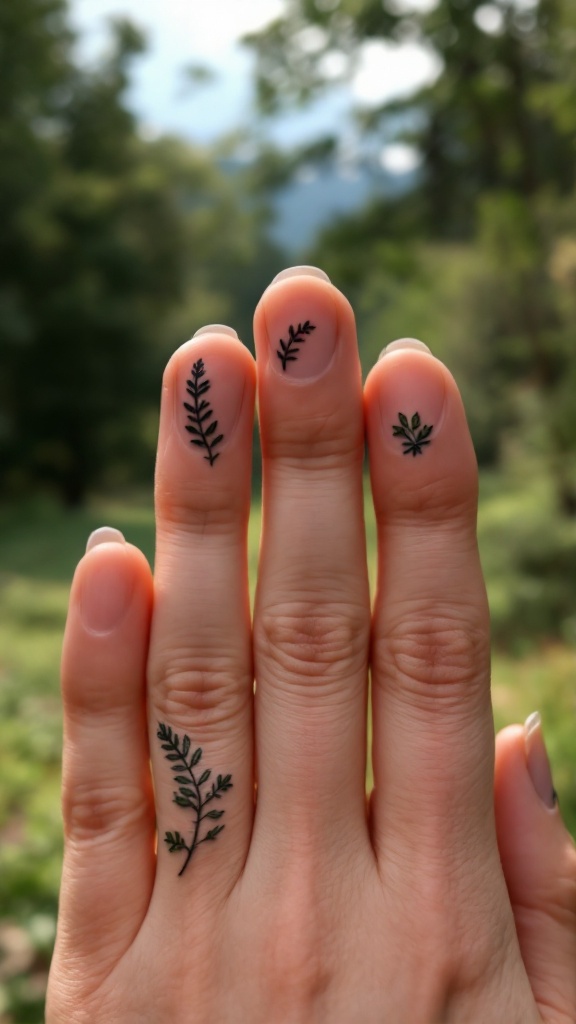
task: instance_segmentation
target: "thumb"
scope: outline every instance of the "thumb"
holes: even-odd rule
[[[561,818],[543,737],[540,717],[537,713],[530,716],[524,726],[511,726],[501,731],[496,738],[495,807],[499,850],[513,911],[522,956],[536,1001],[546,1024],[573,1024],[576,1020],[576,847]]]

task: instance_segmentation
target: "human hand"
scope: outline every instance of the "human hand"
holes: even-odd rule
[[[475,532],[478,472],[460,398],[448,370],[420,344],[395,344],[370,373],[363,396],[353,314],[345,299],[318,271],[283,277],[265,291],[255,316],[257,363],[227,328],[200,332],[171,358],[164,377],[156,485],[157,549],[154,584],[145,558],[119,536],[98,534],[75,574],[63,656],[65,858],[57,945],[49,984],[47,1024],[532,1024],[576,1021],[576,852],[555,804],[540,728],[509,727],[494,741],[489,691],[489,623]],[[246,543],[250,498],[250,457],[256,378],[263,457],[263,525],[253,629],[250,620]],[[364,536],[362,466],[366,432],[378,533],[378,589],[371,621]],[[372,672],[373,794],[365,798],[367,670]]]

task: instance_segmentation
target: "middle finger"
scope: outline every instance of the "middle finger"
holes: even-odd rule
[[[264,294],[254,317],[263,461],[263,529],[254,623],[258,789],[256,831],[261,826],[278,841],[301,847],[319,837],[325,849],[326,834],[365,834],[365,755],[367,658],[369,631],[369,606],[363,513],[362,471],[364,439],[361,375],[353,313],[345,297],[315,268],[298,268],[280,276]]]

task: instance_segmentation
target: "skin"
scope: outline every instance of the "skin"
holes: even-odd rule
[[[57,945],[49,983],[47,1024],[440,1024],[566,1024],[576,1021],[576,851],[556,805],[550,806],[545,756],[540,749],[540,793],[532,780],[524,730],[514,725],[494,739],[489,690],[489,622],[476,541],[477,469],[460,396],[448,369],[424,350],[396,349],[379,361],[362,387],[353,313],[346,299],[328,281],[303,274],[276,282],[265,291],[255,314],[256,363],[237,339],[216,329],[187,342],[171,359],[164,375],[156,483],[157,551],[154,581],[142,553],[128,543],[98,543],[80,562],[73,583],[63,656],[65,857]],[[197,847],[182,877],[183,852],[168,853],[165,831],[189,832],[191,813],[173,804],[173,774],[155,733],[162,721],[203,749],[202,767],[232,775],[233,787],[220,801],[225,828],[215,841]],[[212,466],[185,429],[186,380],[199,357],[206,365],[213,411],[224,437]],[[246,537],[250,500],[250,450],[256,389],[263,457],[263,525],[253,623],[248,594]],[[378,585],[374,608],[370,609],[363,517],[362,467],[365,437],[368,443],[373,498],[378,526]],[[400,412],[433,425],[430,446],[406,456],[392,430]],[[285,371],[276,352],[290,325],[308,319],[315,327]],[[364,788],[369,664],[375,788],[367,802]]]

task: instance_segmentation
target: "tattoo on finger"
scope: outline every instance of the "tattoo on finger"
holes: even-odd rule
[[[192,366],[191,379],[187,380],[187,391],[193,401],[183,403],[186,410],[189,422],[185,428],[192,436],[190,440],[192,444],[207,451],[203,458],[213,466],[220,453],[213,450],[223,441],[224,434],[217,434],[218,420],[213,419],[214,414],[210,402],[205,396],[210,389],[211,383],[209,379],[204,379],[206,372],[203,359],[199,359]]]
[[[174,781],[179,787],[173,794],[173,801],[177,806],[189,811],[192,817],[191,834],[188,842],[179,831],[166,831],[164,838],[170,853],[184,852],[186,855],[178,875],[183,874],[197,848],[204,843],[215,841],[226,825],[219,824],[209,828],[202,836],[202,821],[218,821],[224,814],[225,810],[212,808],[206,811],[206,807],[214,801],[219,799],[233,786],[231,774],[217,775],[216,780],[207,785],[212,775],[211,769],[200,770],[198,766],[202,758],[203,752],[201,748],[193,749],[189,735],[183,735],[182,739],[172,728],[160,722],[156,733],[167,761],[172,762],[171,769],[175,774]]]
[[[431,443],[430,436],[433,430],[433,426],[426,425],[422,425],[419,413],[415,411],[410,420],[404,413],[400,412],[398,414],[399,423],[393,425],[392,429],[394,437],[403,437],[402,446],[404,450],[403,454],[406,455],[412,454],[413,458],[422,453],[422,449]]]
[[[283,370],[286,371],[288,363],[297,361],[300,351],[299,347],[306,341],[306,337],[317,328],[307,320],[303,323],[299,322],[296,328],[290,323],[288,330],[288,340],[279,339],[280,349],[277,350],[277,355],[281,362]]]

